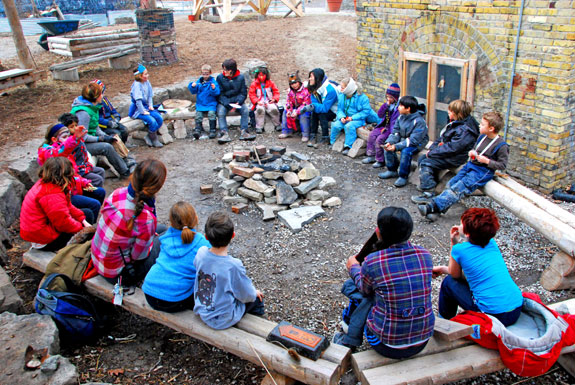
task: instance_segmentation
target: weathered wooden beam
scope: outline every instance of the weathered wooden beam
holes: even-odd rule
[[[51,66],[49,70],[62,70],[79,66],[80,65],[100,61],[100,60],[132,54],[137,52],[137,48],[129,48],[131,49],[119,50],[112,50],[109,52],[103,52],[100,54],[87,57],[70,61],[70,62],[63,63],[56,65]]]
[[[436,317],[435,320],[434,331],[434,335],[445,340],[449,341],[453,341],[469,335],[473,333],[473,327],[438,317]]]
[[[540,279],[541,285],[547,290],[551,291],[575,288],[575,258],[562,252],[559,252],[554,255],[550,264],[543,272]]]

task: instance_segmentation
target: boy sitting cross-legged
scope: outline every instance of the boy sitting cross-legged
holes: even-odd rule
[[[509,145],[498,134],[504,124],[500,113],[494,111],[483,114],[480,126],[480,135],[475,146],[468,154],[470,159],[460,171],[448,183],[445,190],[427,203],[418,206],[420,214],[431,221],[435,221],[441,213],[445,213],[450,207],[461,199],[488,183],[493,177],[496,170],[504,170],[507,164],[509,151]]]
[[[246,312],[257,315],[264,315],[263,294],[255,288],[250,278],[246,276],[246,271],[241,261],[228,255],[229,244],[235,235],[233,222],[225,212],[214,212],[208,219],[205,226],[205,236],[212,246],[209,250],[205,245],[199,249],[194,262],[197,271],[194,290],[195,301],[194,312],[209,326],[215,329],[225,329],[237,324]]]
[[[410,171],[412,157],[422,149],[423,149],[428,142],[428,128],[424,118],[425,112],[425,106],[418,103],[416,98],[412,96],[403,96],[399,101],[398,109],[400,116],[395,123],[392,132],[387,139],[384,146],[385,154],[385,161],[388,171],[379,174],[379,177],[383,179],[398,177],[394,184],[395,187],[404,187],[407,183],[407,179],[409,175]],[[396,156],[396,151],[400,151],[400,159]]]

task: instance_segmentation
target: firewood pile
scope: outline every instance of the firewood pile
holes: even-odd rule
[[[140,37],[141,55],[141,59],[144,63],[154,65],[168,65],[178,61],[176,42],[176,34],[173,14],[173,10],[169,9],[138,9],[136,12],[136,18]]]

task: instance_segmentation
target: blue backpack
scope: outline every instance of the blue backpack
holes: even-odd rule
[[[56,323],[63,339],[75,342],[86,342],[93,339],[103,327],[103,320],[97,312],[95,306],[86,296],[79,294],[79,289],[68,276],[61,274],[55,273],[49,275],[44,281],[38,291],[35,298],[35,308],[37,313],[45,315],[50,315]],[[49,287],[56,278],[62,279],[68,291],[60,291],[50,290]]]

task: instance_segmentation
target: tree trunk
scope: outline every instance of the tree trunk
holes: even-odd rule
[[[5,10],[13,35],[13,39],[15,44],[20,65],[24,69],[32,69],[36,68],[26,42],[18,15],[14,0],[2,0]]]

